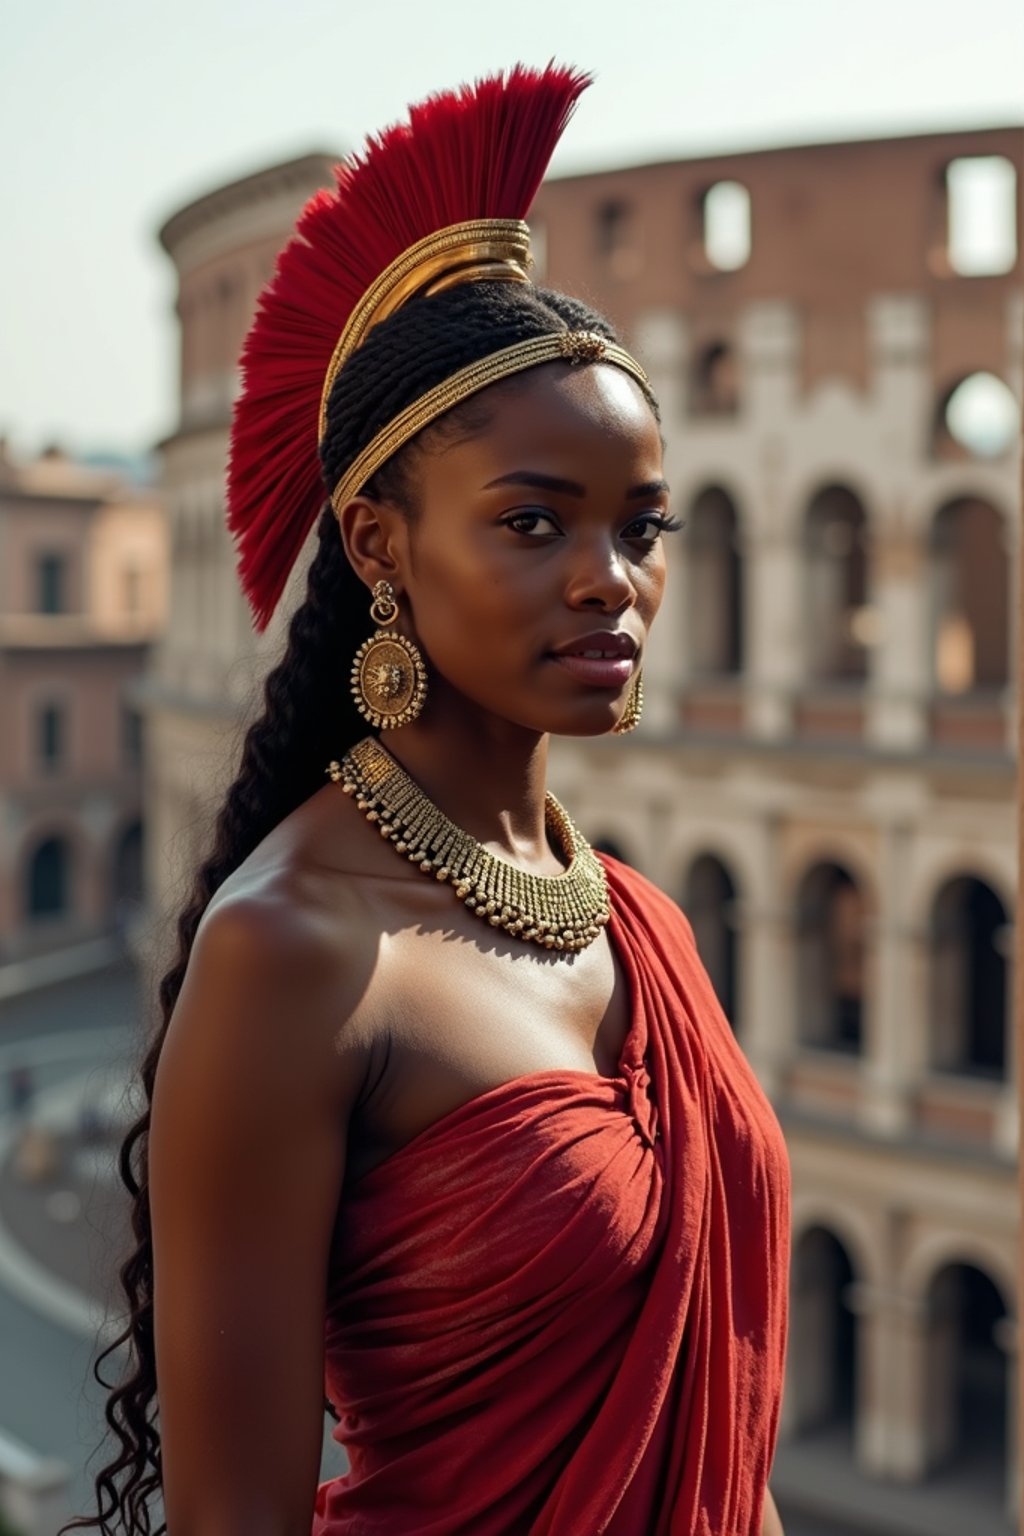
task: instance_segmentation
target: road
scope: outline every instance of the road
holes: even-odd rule
[[[91,1377],[91,1364],[96,1352],[95,1342],[61,1321],[29,1289],[11,1283],[10,1275],[0,1278],[0,1338],[5,1369],[0,1374],[0,1427],[34,1451],[62,1459],[72,1471],[74,1508],[82,1508],[90,1485],[84,1465],[102,1436],[102,1391]],[[9,1069],[16,1064],[30,1067],[36,1093],[44,1096],[131,1048],[138,1031],[139,1003],[137,978],[130,962],[121,960],[93,974],[0,1001],[0,1132],[9,1149],[12,1126],[7,1091]]]
[[[84,1146],[76,1124],[81,1103],[117,1100],[143,1051],[154,1021],[143,1010],[134,964],[125,959],[85,976],[0,1001],[0,1360],[0,1428],[38,1454],[57,1457],[71,1469],[70,1507],[78,1513],[94,1509],[92,1477],[110,1457],[103,1412],[106,1392],[95,1380],[91,1369],[100,1348],[95,1332],[103,1311],[87,1294],[102,1291],[121,1306],[121,1290],[110,1282],[126,1241],[128,1198],[112,1168],[112,1142],[100,1147]],[[12,1166],[17,1126],[10,1101],[9,1074],[12,1067],[29,1067],[33,1082],[32,1120],[52,1125],[62,1150],[58,1179],[33,1188],[14,1175]],[[329,1439],[330,1421],[325,1421],[321,1478],[345,1471],[344,1456]],[[112,1356],[101,1367],[107,1380],[119,1378],[122,1356]]]

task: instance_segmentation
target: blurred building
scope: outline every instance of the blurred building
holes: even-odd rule
[[[1024,128],[953,132],[702,157],[547,182],[534,207],[539,277],[595,301],[648,366],[662,403],[668,478],[687,532],[668,542],[673,571],[645,668],[647,713],[634,738],[557,744],[554,785],[592,837],[641,868],[685,907],[724,1009],[784,1124],[794,1170],[792,1319],[783,1431],[772,1482],[784,1511],[817,1532],[868,1530],[1005,1532],[1020,1501],[1016,1396],[1017,1125],[1010,960],[1015,885],[1015,579],[1020,517],[1019,407],[1024,363],[1020,189]],[[302,571],[265,636],[254,641],[224,528],[222,486],[236,359],[257,293],[305,195],[327,181],[327,158],[311,156],[221,189],[174,215],[160,236],[180,273],[181,427],[162,447],[172,534],[172,617],[148,683],[151,895],[156,913],[171,914],[207,841],[259,675],[279,648]]]
[[[305,201],[318,189],[332,184],[331,167],[340,155],[314,154],[265,170],[207,194],[175,213],[160,230],[160,241],[175,265],[179,285],[176,309],[180,323],[179,418],[174,433],[159,445],[171,548],[171,583],[168,625],[138,699],[147,720],[147,811],[154,819],[154,834],[147,844],[147,889],[157,920],[153,939],[159,943],[160,916],[183,900],[199,860],[205,855],[215,812],[236,762],[240,729],[253,705],[259,682],[281,644],[286,614],[304,580],[301,560],[275,618],[263,636],[256,636],[235,575],[234,551],[224,518],[224,485],[231,408],[239,383],[238,357],[260,293]]]
[[[16,463],[0,443],[0,967],[121,931],[140,904],[142,889],[142,749],[140,716],[130,700],[130,685],[146,666],[148,653],[165,620],[167,560],[163,511],[156,492],[113,470],[88,467],[51,448],[32,462]]]

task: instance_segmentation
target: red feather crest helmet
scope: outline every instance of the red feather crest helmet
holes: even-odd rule
[[[334,168],[336,190],[322,190],[309,199],[262,295],[242,352],[243,388],[233,412],[227,482],[227,523],[236,543],[239,578],[259,631],[265,630],[301,548],[326,500],[319,456],[320,399],[341,335],[363,296],[404,251],[435,232],[471,219],[524,219],[580,94],[592,81],[588,74],[552,63],[539,72],[519,65],[469,86],[436,94],[409,109],[408,120],[369,138],[363,150]]]

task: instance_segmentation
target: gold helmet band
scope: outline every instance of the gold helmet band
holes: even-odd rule
[[[641,366],[621,347],[594,332],[566,329],[515,343],[468,365],[415,400],[374,436],[353,462],[334,489],[330,500],[337,518],[343,507],[372,477],[392,455],[425,426],[463,400],[492,383],[526,369],[550,361],[586,362],[599,361],[613,364],[633,376],[653,403],[650,381]]]
[[[327,405],[332,385],[345,361],[361,346],[370,330],[419,293],[430,294],[467,280],[509,280],[529,283],[532,264],[528,225],[521,220],[479,219],[446,226],[407,248],[385,269],[357,303],[335,347],[324,380],[321,397],[318,436],[321,443],[326,431]]]
[[[363,343],[370,330],[418,294],[428,295],[465,281],[502,280],[529,282],[532,264],[528,226],[522,220],[482,219],[446,226],[406,249],[385,269],[357,303],[335,347],[324,380],[320,402],[319,441],[326,432],[328,398],[341,367]],[[379,431],[354,460],[331,494],[335,515],[409,439],[444,412],[493,382],[546,361],[565,360],[574,363],[599,360],[614,364],[633,376],[653,402],[653,396],[647,374],[625,350],[595,333],[565,329],[510,345],[461,369],[410,404]]]

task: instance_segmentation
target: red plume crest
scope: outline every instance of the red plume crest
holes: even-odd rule
[[[227,523],[236,543],[239,579],[252,608],[256,630],[265,630],[294,562],[325,500],[319,459],[317,425],[322,385],[336,344],[355,305],[384,269],[407,248],[440,228],[474,218],[524,219],[578,98],[592,77],[552,63],[542,72],[517,64],[508,72],[432,96],[409,109],[409,120],[368,138],[364,150],[335,167],[336,192],[321,190],[309,199],[263,293],[241,355],[244,384],[233,414],[227,484]]]

